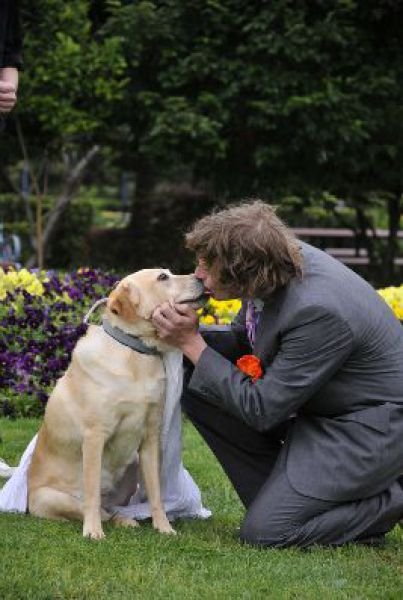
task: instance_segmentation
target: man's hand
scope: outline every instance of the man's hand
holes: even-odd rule
[[[152,317],[152,321],[158,332],[160,339],[171,345],[178,347],[195,365],[206,346],[206,344],[198,330],[198,319],[197,314],[194,309],[187,305],[183,305],[164,303],[155,310]]]
[[[13,68],[4,68],[0,70],[0,112],[10,112],[14,107],[16,103],[17,99],[18,77],[18,71]]]

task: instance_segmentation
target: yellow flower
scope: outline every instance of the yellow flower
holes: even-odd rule
[[[35,275],[29,272],[26,268],[21,268],[17,273],[18,276],[20,281],[23,283],[27,281],[31,281],[34,277],[35,279]]]
[[[36,281],[33,281],[28,285],[25,288],[28,293],[34,296],[42,296],[44,292],[44,288],[43,286],[39,280],[34,280]]]
[[[399,287],[390,286],[390,287],[378,290],[378,292],[380,295],[390,307],[393,311],[398,319],[403,320],[403,284]]]
[[[17,272],[15,271],[10,271],[6,274],[5,279],[5,283],[7,288],[11,291],[17,287],[19,282],[19,278]]]
[[[204,324],[209,325],[219,322],[221,324],[230,324],[239,311],[242,304],[240,299],[231,299],[223,301],[220,301],[213,298],[210,298],[204,309],[200,310],[199,313],[201,317],[200,321]]]
[[[216,323],[215,319],[212,315],[208,314],[208,315],[201,317],[200,322],[206,325],[211,325]]]

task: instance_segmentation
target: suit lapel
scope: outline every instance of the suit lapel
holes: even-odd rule
[[[263,310],[260,316],[256,332],[255,344],[252,352],[264,362],[271,362],[276,354],[278,349],[279,340],[278,339],[278,316],[283,296],[283,289],[265,302]]]
[[[264,362],[271,363],[277,353],[280,341],[279,334],[281,328],[281,324],[288,316],[281,314],[282,308],[289,293],[293,294],[293,290],[300,285],[300,280],[295,278],[285,286],[276,291],[265,300],[264,308],[260,317],[256,332],[255,343],[253,353],[259,357]],[[310,256],[310,246],[301,243],[304,261],[304,279],[310,271],[310,261],[305,260]]]

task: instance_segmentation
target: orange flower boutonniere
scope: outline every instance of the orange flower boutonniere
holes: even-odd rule
[[[244,355],[237,360],[236,365],[241,371],[251,377],[253,382],[262,377],[263,373],[261,362],[259,358],[253,355]]]

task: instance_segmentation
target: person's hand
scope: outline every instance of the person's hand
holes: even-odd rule
[[[4,81],[0,80],[0,112],[10,112],[13,108],[16,103],[17,99],[15,86],[11,83]]]
[[[187,305],[183,305],[165,303],[156,308],[152,316],[152,321],[157,330],[160,339],[173,346],[178,348],[195,364],[200,356],[206,345],[198,330],[198,319],[196,311]]]
[[[14,107],[16,103],[17,99],[18,77],[18,71],[13,68],[4,68],[0,70],[0,112],[6,113],[11,111]]]

